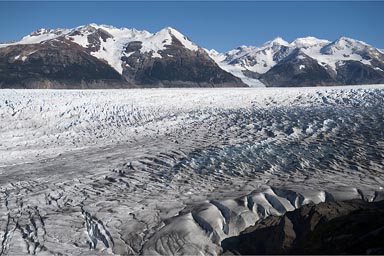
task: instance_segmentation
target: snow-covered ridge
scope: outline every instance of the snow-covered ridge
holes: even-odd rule
[[[206,51],[218,64],[221,68],[237,76],[250,86],[255,85],[262,85],[258,79],[247,76],[243,73],[250,71],[259,74],[263,74],[267,72],[283,59],[295,50],[299,49],[304,54],[317,61],[320,65],[337,73],[337,66],[342,66],[344,62],[349,60],[358,61],[366,65],[371,65],[371,61],[366,59],[364,56],[366,52],[370,52],[374,56],[381,57],[378,55],[383,54],[383,50],[379,50],[364,42],[346,37],[342,37],[332,42],[328,40],[321,39],[311,36],[308,37],[298,38],[289,43],[280,37],[278,37],[273,40],[267,42],[260,46],[241,46],[225,53],[219,53],[213,50]]]
[[[97,58],[105,60],[111,66],[121,74],[123,70],[121,57],[124,56],[124,49],[130,42],[137,41],[142,42],[142,47],[140,50],[141,53],[152,53],[153,57],[161,58],[159,51],[164,50],[167,45],[171,45],[174,37],[187,49],[192,51],[196,51],[200,48],[180,32],[173,28],[167,27],[155,33],[151,33],[145,30],[140,30],[124,28],[118,28],[107,25],[100,25],[93,23],[70,29],[40,29],[23,38],[19,41],[11,43],[0,44],[0,48],[6,47],[11,45],[28,44],[38,44],[46,41],[63,37],[76,43],[83,47],[87,48],[93,45],[88,37],[96,33],[105,33],[107,38],[100,38],[100,48],[96,51],[92,51],[91,54]]]
[[[41,28],[22,38],[21,40],[10,43],[2,43],[0,44],[0,48],[6,47],[11,45],[26,44],[38,44],[45,41],[57,38],[64,35],[72,31],[69,29],[47,29]]]
[[[243,71],[249,71],[261,74],[265,73],[278,63],[281,59],[285,57],[295,49],[298,48],[310,48],[316,46],[323,46],[331,42],[313,37],[309,37],[299,38],[289,43],[280,37],[276,37],[276,38],[263,44],[262,46],[242,46],[224,53],[216,53],[211,50],[206,52],[219,64],[219,66],[223,69],[242,79],[242,81],[253,87],[264,86],[259,80],[248,77],[244,75]],[[278,53],[282,53],[279,56]]]
[[[364,59],[360,52],[372,48],[371,46],[364,42],[344,37],[342,37],[337,40],[331,43],[324,46],[318,46],[306,49],[303,49],[303,52],[312,58],[318,61],[319,64],[325,66],[329,66],[336,72],[337,65],[342,65],[342,62],[350,60],[359,61],[366,65],[370,65],[370,61]]]

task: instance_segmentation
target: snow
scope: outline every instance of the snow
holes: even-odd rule
[[[306,58],[304,55],[299,55],[298,54],[297,59],[302,60]]]
[[[154,51],[152,52],[157,53],[160,51],[165,49],[165,45],[169,45],[172,43],[172,39],[169,28],[165,28],[150,36],[148,40],[143,41],[142,46],[140,50],[142,53]],[[162,57],[158,54],[160,58]]]
[[[178,31],[173,28],[169,27],[168,26],[169,33],[174,36],[181,42],[184,47],[192,51],[196,51],[200,48],[198,46],[191,41],[185,36]]]
[[[166,45],[171,45],[172,43],[172,36],[173,36],[181,42],[184,47],[192,51],[196,51],[198,50],[198,46],[197,46],[178,31],[170,27],[167,27],[152,35],[144,40],[140,40],[144,43],[142,43],[142,48],[139,50],[143,53],[148,52],[153,52],[153,56],[158,58],[162,58],[162,57],[159,53],[159,51],[166,49]]]
[[[296,39],[290,43],[290,46],[296,48],[304,48],[318,46],[324,46],[332,42],[330,42],[330,41],[309,36],[310,37],[305,37]]]
[[[219,52],[214,49],[209,49],[211,50],[204,48],[203,48],[208,54],[208,55],[212,56],[210,55],[215,56],[216,56],[220,54]]]
[[[221,68],[226,71],[241,79],[244,83],[251,87],[264,87],[266,86],[257,79],[253,79],[248,77],[244,75],[243,70],[245,70],[241,67],[237,65],[232,65],[228,64],[225,60],[226,59],[226,55],[218,53],[217,51],[204,49],[208,54],[215,62],[219,64],[220,68]]]
[[[247,70],[261,74],[265,73],[272,67],[277,63],[273,59],[273,55],[283,46],[289,46],[289,43],[280,37],[278,37],[273,40],[269,41],[265,43],[260,47],[250,46],[242,46],[230,51],[226,53],[219,60],[224,65],[229,63],[234,60],[240,60],[240,63],[235,65]],[[212,51],[208,51],[208,54],[213,54],[211,55],[216,56],[219,54],[215,51],[210,50]]]
[[[261,74],[266,72],[277,63],[273,59],[273,55],[275,51],[269,46],[271,46],[269,41],[268,43],[260,48],[253,47],[251,46],[243,47],[234,55],[227,59],[229,60],[240,59],[242,63],[238,65],[248,68],[247,69]],[[249,61],[256,60],[258,64],[254,65]]]
[[[333,54],[324,54],[320,52],[324,46],[320,45],[311,48],[303,49],[302,50],[305,54],[318,61],[319,64],[325,66],[325,65],[331,67],[336,73],[337,64],[340,62],[350,60],[359,61],[367,65],[371,65],[371,61],[363,59],[360,55],[356,53],[356,50],[363,50],[369,47],[366,43],[345,37],[341,37],[341,38],[330,44],[324,47]]]
[[[259,220],[272,215],[279,216],[309,203],[321,203],[332,197],[336,200],[363,199],[370,201],[378,200],[383,192],[384,177],[382,155],[384,151],[382,140],[384,85],[360,85],[362,86],[301,88],[238,88],[97,90],[0,90],[0,197],[0,214],[3,218],[1,229],[3,240],[1,247],[5,254],[16,254],[32,252],[53,254],[134,255],[141,253],[148,255],[214,255],[220,253],[222,240],[236,235]]]
[[[300,70],[305,69],[305,65],[299,65],[299,68]]]
[[[107,38],[105,43],[102,39],[101,41],[100,50],[96,52],[91,52],[91,55],[95,56],[97,58],[106,60],[110,66],[111,66],[117,71],[121,74],[122,74],[123,70],[121,57],[124,45],[124,41],[117,41],[113,38]]]
[[[260,47],[250,46],[242,46],[226,53],[227,57],[228,58],[220,60],[220,61],[228,63],[234,60],[240,60],[240,64],[236,64],[236,66],[240,66],[243,70],[246,69],[261,74],[265,73],[275,65],[277,64],[274,58],[275,53],[279,51],[282,47],[290,47],[290,52],[294,49],[304,47],[311,47],[319,45],[323,45],[330,42],[326,40],[317,39],[313,37],[300,38],[290,43],[289,43],[280,37],[278,37],[273,40],[265,43]]]
[[[85,48],[87,47],[89,43],[87,37],[88,34],[84,34],[86,35],[81,35],[71,36],[72,40],[73,38],[73,42],[74,42],[81,46]]]
[[[14,60],[19,60],[21,58],[22,61],[24,62],[28,57],[30,55],[36,52],[37,51],[33,51],[28,53],[23,53],[23,57],[22,55],[18,55],[14,57]]]
[[[271,45],[275,44],[280,45],[287,46],[290,44],[281,37],[276,37],[275,39],[271,41],[264,44],[264,45],[269,44],[269,45],[273,44]]]
[[[0,44],[0,48],[2,48],[13,45],[24,44],[37,44],[45,41],[54,39],[59,37],[65,34],[70,32],[70,30],[68,29],[59,29],[55,30],[45,29],[41,29],[31,34],[24,37],[19,41],[12,43],[10,43]]]

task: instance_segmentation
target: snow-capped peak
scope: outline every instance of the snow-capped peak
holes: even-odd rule
[[[265,43],[264,46],[269,45],[280,45],[287,46],[290,44],[281,37],[277,37],[272,40]]]
[[[226,55],[228,56],[228,60],[230,59],[246,57],[246,56],[251,57],[260,57],[258,56],[261,52],[264,55],[271,55],[266,52],[270,52],[273,56],[274,53],[271,53],[276,51],[282,46],[289,46],[289,43],[282,38],[280,37],[276,37],[276,38],[270,41],[268,41],[261,46],[260,47],[254,46],[249,46],[243,45],[236,48],[227,52]]]
[[[169,27],[165,27],[158,32],[166,32],[172,34],[174,32],[179,32],[177,30],[172,27],[168,26]]]
[[[166,27],[162,29],[157,32],[152,36],[157,37],[162,37],[166,38],[164,37],[170,38],[171,35],[172,37],[172,30],[174,30],[170,27]]]
[[[207,51],[211,58],[215,60],[221,68],[240,78],[244,82],[251,86],[264,86],[261,82],[256,79],[247,77],[244,72],[259,74],[262,74],[266,72],[278,62],[288,51],[289,43],[280,37],[276,37],[276,38],[263,44],[261,47],[253,46],[249,46],[243,45],[227,52],[224,54],[217,53],[216,51]],[[284,52],[281,55],[280,51]]]
[[[343,36],[341,37],[334,42],[338,43],[345,42],[345,43],[350,44],[357,44],[364,45],[368,46],[368,44],[362,41],[347,37]]]
[[[177,30],[171,27],[165,27],[154,35],[154,37],[164,38],[164,41],[169,41],[168,44],[171,44],[172,42],[172,37],[174,37],[186,48],[192,51],[196,51],[198,50],[198,46],[191,41],[185,36]]]
[[[204,48],[203,49],[204,51],[208,53],[208,55],[216,56],[222,54],[220,53],[214,49],[209,49],[211,50]]]
[[[110,25],[102,24],[91,23],[89,24],[88,25],[88,26],[93,27],[98,29],[100,28],[108,30],[108,29],[115,30],[120,28],[118,28]]]
[[[244,45],[230,51],[225,54],[226,58],[222,58],[222,55],[218,55],[214,56],[210,54],[211,57],[222,62],[221,67],[226,70],[231,70],[223,64],[225,62],[226,64],[238,66],[239,69],[242,69],[260,74],[267,72],[270,68],[274,66],[276,62],[284,55],[278,54],[280,50],[289,48],[289,43],[280,37],[276,37],[276,38],[263,44],[263,45],[259,47],[255,46],[246,46]]]
[[[88,24],[80,26],[79,26],[73,29],[75,31],[87,32],[91,32],[97,30],[98,25],[94,23],[90,23],[92,24]]]
[[[325,46],[321,49],[321,53],[327,55],[341,54],[346,55],[357,54],[360,52],[367,50],[373,49],[373,47],[362,41],[361,41],[346,37],[340,37],[340,38],[329,44]]]
[[[308,37],[298,38],[291,42],[290,45],[294,47],[301,48],[311,47],[321,45],[325,45],[330,43],[330,41],[316,38],[317,37],[309,36]]]
[[[348,48],[353,50],[354,51],[358,50],[362,50],[366,48],[370,47],[368,44],[362,41],[361,41],[346,37],[340,37],[340,38],[330,44],[329,48],[330,47],[334,48],[336,50],[343,50]]]

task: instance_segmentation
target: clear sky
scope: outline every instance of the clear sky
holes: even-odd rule
[[[70,28],[89,23],[105,24],[122,27],[145,29],[151,32],[155,32],[166,26],[174,27],[201,46],[209,49],[213,48],[219,51],[226,51],[242,45],[259,45],[278,36],[283,37],[286,41],[291,41],[298,37],[313,36],[324,39],[334,40],[342,36],[346,36],[365,41],[379,48],[384,48],[384,1],[343,1],[339,2],[323,1],[271,1],[267,2],[253,1],[209,1],[192,2],[186,1],[164,1],[144,2],[120,1],[116,2],[106,1],[65,2],[51,1],[38,2],[32,1],[23,2],[13,1],[8,2],[0,1],[0,41],[5,41],[18,39],[39,28]]]

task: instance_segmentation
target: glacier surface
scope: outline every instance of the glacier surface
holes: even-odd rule
[[[382,200],[384,183],[384,85],[317,88],[167,89],[99,90],[0,90],[0,237],[1,243],[0,254],[90,254],[94,255],[125,254],[166,255],[173,254],[214,255],[222,253],[220,242],[229,237],[234,236],[257,221],[271,215],[280,215],[309,203],[358,198],[370,201]]]

